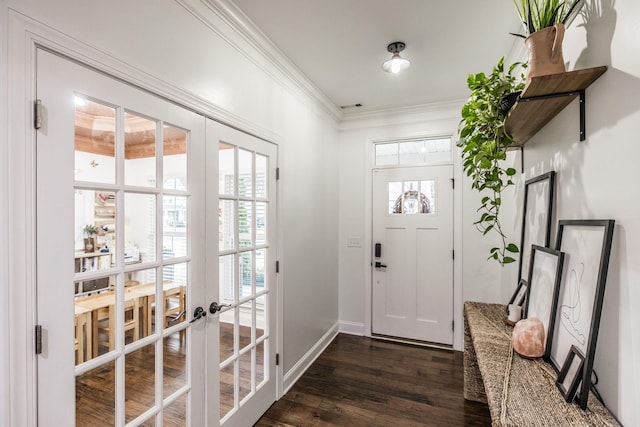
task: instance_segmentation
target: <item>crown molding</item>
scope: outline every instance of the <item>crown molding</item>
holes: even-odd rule
[[[314,101],[332,118],[336,125],[343,119],[343,112],[316,86],[306,76],[233,2],[226,0],[175,0],[211,29],[223,37],[236,49],[272,78],[285,86],[292,86],[296,88],[309,98]],[[226,25],[242,38],[243,44],[222,33],[206,11],[211,12]],[[264,62],[256,60],[253,53],[257,52],[272,68],[266,66]],[[194,5],[194,1],[198,1],[206,10]],[[244,44],[245,42],[254,52],[250,52]]]
[[[368,128],[417,123],[438,120],[451,120],[460,118],[460,110],[467,99],[454,99],[433,103],[402,107],[345,115],[339,127],[339,131],[347,131]]]

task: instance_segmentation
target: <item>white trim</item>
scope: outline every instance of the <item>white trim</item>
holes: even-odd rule
[[[290,389],[307,370],[313,363],[323,352],[338,334],[339,324],[337,321],[299,360],[284,376],[284,394],[286,394]]]
[[[277,179],[275,184],[276,190],[276,234],[276,260],[279,264],[279,271],[275,273],[276,278],[277,296],[276,301],[273,308],[276,310],[276,325],[278,332],[275,343],[277,355],[278,353],[281,359],[276,367],[276,399],[280,399],[285,394],[284,387],[284,363],[282,359],[284,355],[284,270],[283,266],[280,262],[284,257],[284,227],[282,227],[284,215],[284,202],[283,179]],[[278,146],[276,158],[276,168],[278,169],[282,162],[282,150]]]
[[[365,335],[365,325],[364,323],[345,321],[339,321],[339,333],[343,333],[352,335],[363,336]]]
[[[9,310],[10,286],[9,262],[10,256],[9,235],[10,229],[9,224],[9,191],[2,191],[0,195],[0,243],[0,283],[0,348],[3,348],[0,352],[0,426],[11,426],[12,405],[10,397],[11,393],[10,344],[10,319]],[[0,87],[0,99],[4,100],[0,105],[0,129],[4,129],[0,134],[0,188],[9,190],[9,159],[8,140],[8,85],[3,83]],[[8,48],[7,37],[3,37],[7,32],[6,26],[7,20],[7,8],[0,8],[0,28],[2,36],[0,36],[0,57],[8,59]],[[0,68],[0,82],[7,82],[8,60]]]
[[[434,103],[403,107],[392,109],[350,114],[345,116],[339,127],[339,131],[349,131],[359,129],[366,129],[382,127],[394,125],[405,125],[428,122],[438,121],[461,117],[460,112],[463,105],[466,101],[465,98]]]
[[[280,135],[258,125],[213,104],[209,101],[170,83],[156,77],[114,57],[46,25],[36,21],[10,8],[9,20],[17,25],[11,36],[24,39],[25,34],[32,44],[41,46],[99,71],[117,79],[175,103],[215,121],[270,142],[276,143],[281,139]]]
[[[462,262],[462,215],[463,209],[462,190],[463,176],[459,153],[459,149],[455,145],[457,133],[453,131],[447,135],[452,137],[452,151],[453,173],[455,181],[453,219],[453,248],[456,254],[453,266],[454,271],[453,284],[453,318],[454,322],[453,341],[453,349],[463,351],[463,321],[462,314],[463,306],[462,301],[463,297]],[[373,206],[372,193],[373,189],[372,172],[375,167],[374,146],[377,142],[418,138],[443,137],[445,133],[441,132],[416,132],[389,137],[388,135],[376,137],[367,137],[365,143],[365,172],[364,222],[366,231],[363,246],[365,248],[372,248],[373,219],[372,214]],[[370,251],[364,256],[363,265],[365,273],[365,301],[364,336],[372,337],[372,255]],[[449,112],[438,110],[438,119],[457,117],[452,114],[451,105]],[[435,120],[430,114],[427,118],[423,117],[421,123],[427,124]],[[381,129],[379,134],[388,133],[385,129]],[[378,126],[382,128],[389,126]]]
[[[175,0],[207,26],[220,35],[239,52],[251,61],[272,78],[286,86],[285,82],[253,57],[253,52],[249,52],[240,45],[217,31],[213,23],[200,7],[204,6],[208,11],[213,13],[227,25],[247,43],[263,58],[270,64],[301,92],[319,104],[322,108],[337,124],[343,117],[343,112],[303,74],[295,64],[289,60],[286,56],[234,3],[226,0],[200,0],[198,5],[191,5],[189,0]]]
[[[35,322],[35,193],[35,132],[31,123],[32,108],[35,90],[35,53],[25,25],[18,15],[9,9],[6,32],[7,36],[7,104],[12,106],[7,112],[7,133],[2,144],[7,146],[8,157],[7,175],[12,184],[7,186],[8,220],[10,225],[7,242],[8,257],[8,292],[9,344],[8,349],[10,361],[10,399],[11,417],[9,425],[36,426],[36,387],[34,337],[33,329]]]

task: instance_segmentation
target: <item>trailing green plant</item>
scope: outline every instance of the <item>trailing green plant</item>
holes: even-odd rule
[[[518,66],[526,67],[525,63],[516,63],[505,69],[504,56],[496,65],[489,76],[484,73],[470,74],[466,82],[472,94],[461,110],[462,119],[460,123],[458,147],[462,148],[463,169],[472,180],[472,187],[485,195],[477,211],[481,216],[473,223],[483,235],[493,231],[501,237],[501,246],[492,248],[488,259],[494,259],[502,265],[516,261],[512,256],[520,252],[517,245],[507,242],[507,238],[502,229],[499,217],[503,190],[514,183],[512,179],[516,172],[514,168],[503,168],[500,163],[506,159],[506,151],[514,143],[513,139],[505,130],[506,113],[500,107],[501,101],[509,94],[522,90],[524,86],[524,75],[515,76]]]
[[[515,6],[521,21],[528,36],[529,35],[543,28],[550,27],[561,23],[568,26],[578,13],[584,4],[586,0],[568,0],[564,1],[558,0],[513,0]],[[519,34],[513,34],[522,37],[527,37]]]

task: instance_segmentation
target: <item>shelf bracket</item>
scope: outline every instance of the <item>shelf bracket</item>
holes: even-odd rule
[[[528,102],[540,100],[560,97],[575,96],[579,96],[580,120],[580,141],[585,141],[586,137],[586,102],[585,89],[575,91],[565,92],[543,95],[526,97],[524,98],[518,98],[517,102]]]

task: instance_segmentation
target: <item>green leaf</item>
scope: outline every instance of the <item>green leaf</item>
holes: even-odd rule
[[[506,171],[505,171],[508,176],[512,176],[516,174],[516,169],[512,168],[507,168]]]
[[[508,244],[506,248],[509,252],[514,253],[519,253],[519,249],[515,244],[511,243],[509,244]]]
[[[491,230],[494,228],[493,225],[489,225],[489,226],[485,228],[482,234],[485,235]]]
[[[512,263],[516,261],[515,259],[511,257],[505,256],[502,261],[503,261],[503,265],[504,264]]]

